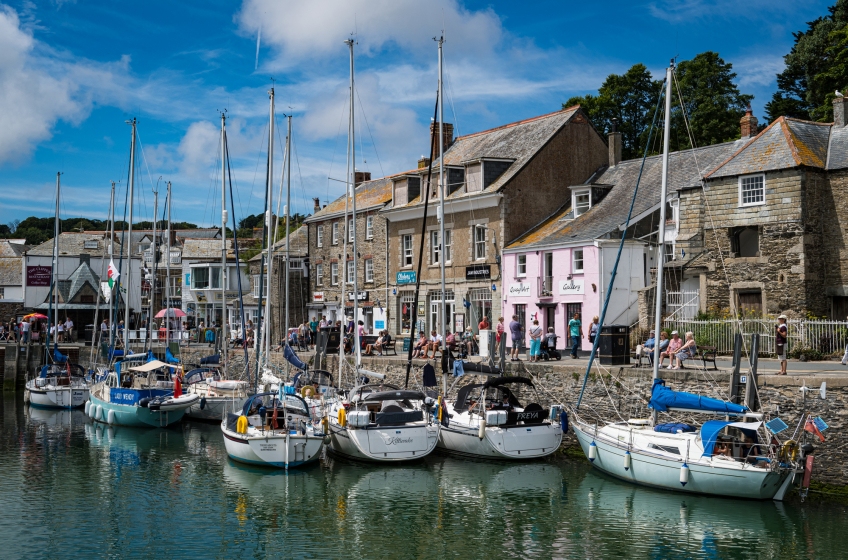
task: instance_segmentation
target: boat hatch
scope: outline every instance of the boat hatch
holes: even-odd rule
[[[681,455],[678,447],[673,446],[661,445],[651,443],[647,446],[651,449],[656,449],[668,453],[676,455]]]

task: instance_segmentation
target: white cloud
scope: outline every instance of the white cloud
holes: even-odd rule
[[[743,89],[746,87],[761,87],[770,86],[776,82],[776,75],[784,70],[785,66],[783,56],[777,55],[756,55],[741,58],[733,62],[733,71],[737,73],[737,82]]]

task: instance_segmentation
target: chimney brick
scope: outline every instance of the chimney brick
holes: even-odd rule
[[[355,171],[355,178],[354,176],[355,185],[358,185],[364,182],[371,180],[371,173],[367,171]]]
[[[758,120],[752,113],[750,105],[748,105],[746,113],[740,120],[741,138],[750,138],[757,135],[758,127]]]
[[[428,167],[430,163],[430,158],[428,157],[422,156],[418,161],[418,169],[424,169]]]
[[[846,124],[846,117],[845,112],[846,98],[842,97],[834,97],[833,102],[834,125],[840,127],[844,127]]]
[[[438,140],[439,132],[439,122],[431,122],[430,128],[431,138],[431,144],[434,148],[434,153],[438,154],[439,146]],[[453,144],[453,125],[450,123],[444,123],[443,132],[444,130],[444,149],[446,150]]]
[[[622,160],[622,138],[620,132],[611,132],[608,137],[609,161],[609,167],[614,167]]]

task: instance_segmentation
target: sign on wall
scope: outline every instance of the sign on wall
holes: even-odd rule
[[[357,301],[368,301],[368,292],[366,291],[360,291],[357,296]],[[348,301],[353,301],[354,299],[354,294],[353,292],[349,292],[347,293]]]
[[[581,277],[569,280],[561,280],[559,283],[559,295],[573,295],[584,294],[584,281]]]
[[[321,303],[324,302],[324,292],[314,292],[312,298],[313,302]]]
[[[466,267],[466,280],[472,280],[491,279],[491,269],[490,265],[472,265]]]
[[[508,295],[514,297],[530,297],[530,283],[514,283],[509,285],[509,291]]]
[[[396,281],[397,285],[412,284],[416,283],[416,271],[399,271],[396,275]]]
[[[50,287],[51,273],[51,267],[47,266],[27,266],[27,286],[46,287]]]

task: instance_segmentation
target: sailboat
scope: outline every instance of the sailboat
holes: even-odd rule
[[[32,406],[47,408],[77,408],[83,406],[89,399],[89,389],[84,370],[81,366],[69,363],[69,357],[60,353],[55,343],[51,353],[49,340],[45,346],[46,354],[45,365],[41,368],[38,376],[27,381],[25,388],[25,398]],[[56,184],[56,195],[54,225],[54,238],[51,274],[50,306],[48,312],[48,325],[52,327],[58,313],[58,308],[54,314],[54,306],[58,301],[58,264],[60,180],[61,173],[57,171]]]
[[[579,410],[583,394],[583,389],[572,413],[572,426],[583,451],[593,467],[614,477],[637,484],[681,492],[738,498],[782,500],[798,467],[796,463],[797,445],[793,452],[791,440],[780,446],[776,437],[763,429],[763,415],[752,412],[745,406],[691,393],[672,391],[659,376],[659,345],[656,344],[651,398],[648,407],[653,410],[651,419],[638,419],[600,424],[587,420]],[[666,72],[664,139],[659,223],[664,225],[668,186],[671,97],[674,66],[673,60]],[[660,333],[665,228],[659,227],[655,331]],[[698,427],[683,422],[657,423],[659,412],[683,413],[688,418],[698,415],[713,416]],[[615,279],[620,249],[600,319],[602,325]],[[584,389],[599,342],[600,336],[595,341],[583,385]]]
[[[361,347],[357,322],[358,297],[353,297],[352,315],[354,328],[351,334],[356,376],[362,375],[358,384],[350,391],[345,399],[337,398],[327,404],[327,423],[330,451],[359,460],[394,462],[420,459],[432,452],[438,440],[440,424],[435,415],[435,399],[417,391],[403,390],[391,385],[370,384],[363,379],[386,377],[383,375],[361,369]],[[354,113],[354,40],[344,41],[350,49],[350,102],[346,196],[352,197],[353,247],[353,293],[358,294],[357,238],[356,230],[355,126]],[[344,344],[340,344],[340,378],[346,363],[344,355]],[[346,255],[348,234],[344,235]],[[345,215],[345,224],[350,219]]]
[[[320,425],[320,419],[312,414],[310,405],[299,395],[295,394],[292,385],[278,384],[277,391],[257,393],[246,400],[239,413],[228,412],[223,418],[221,428],[227,453],[232,459],[244,463],[282,468],[296,467],[316,461],[324,444],[324,432]],[[266,211],[270,206],[270,194],[273,182],[274,89],[270,89],[270,123]],[[268,333],[270,327],[266,327],[263,345],[266,363],[261,366],[268,370],[267,353],[270,349]],[[291,140],[291,116],[289,116],[286,152],[290,166]],[[268,243],[268,266],[270,271],[273,242]],[[268,217],[266,217],[266,226],[269,239],[272,234]],[[258,377],[260,369],[259,362],[261,357],[257,357],[257,368],[254,374]],[[262,295],[260,290],[259,308],[262,309]],[[286,210],[286,226],[288,226],[288,204]],[[290,168],[287,191],[290,193]],[[292,351],[285,343],[287,354]],[[285,267],[288,276],[288,261]]]
[[[191,405],[200,400],[200,396],[182,394],[180,378],[171,376],[172,368],[166,363],[154,359],[152,352],[126,355],[124,359],[114,365],[114,370],[100,371],[90,391],[90,400],[85,406],[86,413],[94,420],[115,425],[164,427],[179,421]],[[131,239],[134,186],[134,173],[136,130],[137,120],[129,121],[132,127],[130,162],[128,239]],[[125,351],[130,352],[129,328],[123,330]],[[127,260],[131,262],[131,242],[126,242],[121,245],[127,248]],[[130,316],[130,298],[126,297],[126,319]],[[128,282],[127,293],[131,289]],[[120,294],[120,282],[117,289]]]
[[[188,418],[199,420],[221,421],[225,418],[226,410],[240,410],[250,393],[249,381],[243,380],[226,379],[222,373],[226,371],[228,346],[226,333],[228,321],[226,320],[227,264],[227,247],[226,224],[227,220],[226,199],[226,185],[228,158],[226,131],[226,112],[221,112],[221,134],[222,246],[222,274],[221,278],[222,326],[220,366],[205,366],[194,369],[183,375],[187,394],[195,394],[199,396],[199,401],[192,405],[186,414]],[[234,237],[234,246],[238,240]]]

